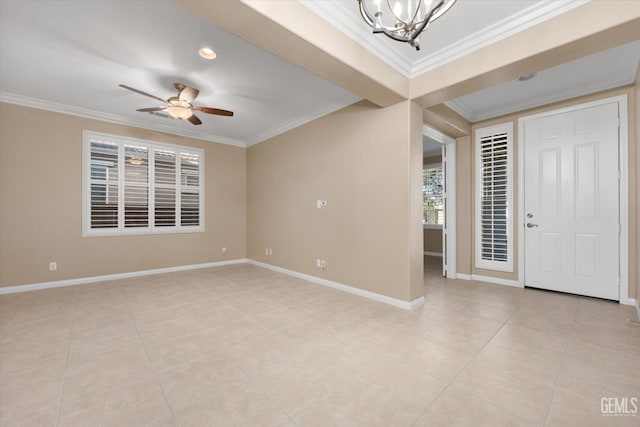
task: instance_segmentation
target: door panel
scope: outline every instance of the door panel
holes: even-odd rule
[[[619,240],[618,103],[613,103],[525,121],[524,126],[525,188],[525,285],[535,287],[610,299],[619,300]]]

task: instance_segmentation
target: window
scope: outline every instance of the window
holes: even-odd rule
[[[203,183],[204,177],[203,150],[108,135],[84,131],[84,216],[83,236],[91,236],[204,231],[203,214]]]
[[[513,271],[513,236],[512,165],[512,123],[500,125],[476,130],[476,267],[504,271]]]
[[[444,223],[444,177],[442,164],[426,165],[423,171],[423,225],[433,225],[442,226]]]

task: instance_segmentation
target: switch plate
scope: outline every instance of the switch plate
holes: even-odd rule
[[[225,254],[227,253],[227,249],[226,247],[222,247],[222,253]]]

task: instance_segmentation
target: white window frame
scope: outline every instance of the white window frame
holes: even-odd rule
[[[483,128],[476,129],[475,134],[475,268],[499,271],[513,272],[514,236],[513,218],[514,212],[513,183],[513,151],[514,147],[513,138],[513,122],[505,123]],[[482,188],[482,176],[481,139],[485,137],[503,133],[507,133],[507,174],[506,172],[507,186],[506,192],[507,198],[507,261],[487,260],[482,258],[481,200]]]
[[[83,237],[161,234],[205,232],[205,185],[204,150],[197,148],[132,138],[84,130],[83,139],[82,186],[83,190],[82,205],[83,229],[82,233]],[[114,228],[103,228],[97,229],[91,228],[91,141],[96,139],[111,143],[117,144],[119,149],[118,160],[118,226]],[[148,189],[149,225],[145,227],[124,227],[124,149],[124,145],[134,145],[148,148],[149,158],[148,174],[149,174]],[[176,151],[176,226],[154,226],[155,203],[154,186],[154,165],[153,152],[156,148]],[[182,153],[193,154],[199,156],[199,226],[181,226],[180,207],[181,181],[180,161]]]
[[[440,161],[442,162],[438,162],[426,164],[423,165],[423,171],[427,169],[438,167],[440,167],[442,170],[443,175],[443,179],[445,179],[444,174],[445,173],[444,162]],[[435,229],[442,230],[443,228],[443,224],[431,224],[423,223],[423,228],[426,229]],[[444,196],[444,190],[443,192],[443,198]],[[424,217],[424,211],[423,213],[423,219]]]

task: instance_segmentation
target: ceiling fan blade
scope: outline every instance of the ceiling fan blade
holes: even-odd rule
[[[121,84],[119,86],[142,95],[155,99],[165,104],[167,103],[167,101],[154,95],[147,93],[131,87]]]
[[[202,124],[201,120],[195,115],[191,115],[187,120],[190,122],[195,125],[199,125]]]
[[[144,112],[150,112],[159,111],[163,111],[167,109],[167,107],[149,107],[151,108],[146,108],[138,109],[135,111]]]
[[[210,114],[225,116],[232,116],[235,114],[231,111],[225,110],[207,107],[203,107],[195,106],[194,105],[193,110],[201,111]]]
[[[199,92],[199,90],[191,87],[185,86],[180,92],[178,96],[180,100],[186,101],[188,103],[192,103],[194,99],[198,96]]]

